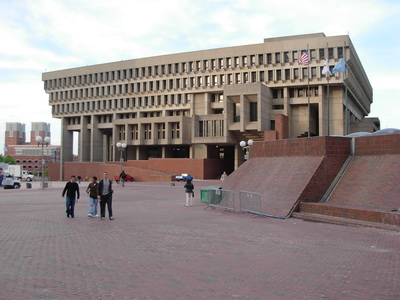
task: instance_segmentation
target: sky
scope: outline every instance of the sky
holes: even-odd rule
[[[44,122],[51,123],[52,144],[60,145],[60,120],[52,118],[51,111],[41,78],[44,72],[124,60],[207,49],[262,43],[265,38],[324,32],[326,36],[349,35],[366,72],[374,91],[374,98],[369,117],[380,117],[381,128],[400,128],[400,37],[400,0],[341,0],[331,1],[309,0],[303,2],[296,0],[142,0],[117,0],[111,1],[95,0],[0,0],[0,44],[0,146],[4,145],[5,122],[18,122],[26,124],[27,136],[29,140],[31,122]],[[1,146],[0,153],[4,153]]]

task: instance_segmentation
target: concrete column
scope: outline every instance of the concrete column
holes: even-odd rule
[[[102,136],[103,144],[103,148],[102,146],[103,151],[102,151],[103,153],[102,158],[103,162],[107,162],[109,159],[109,155],[108,142],[108,138],[106,134],[103,134]]]
[[[240,146],[239,144],[235,144],[234,153],[234,169],[236,170],[244,161],[244,154],[243,150]]]
[[[162,158],[166,158],[166,146],[162,146]]]
[[[92,117],[91,115],[91,125],[92,123],[91,130],[90,159],[91,162],[99,161],[103,161],[103,139],[101,131],[98,128],[99,120],[99,116],[97,116],[93,115]]]
[[[240,131],[243,132],[245,131],[246,122],[245,115],[245,97],[242,93],[242,95],[240,95]]]
[[[61,158],[60,167],[60,180],[64,180],[64,162],[68,162],[73,160],[73,131],[69,131],[67,127],[68,125],[68,119],[66,118],[62,118],[61,123],[61,143],[60,160]]]
[[[195,144],[193,145],[192,146],[193,150],[192,151],[192,155],[194,155],[190,158],[207,158],[207,145],[203,144]]]
[[[81,116],[81,125],[79,139],[80,137],[80,143],[79,141],[80,146],[79,153],[80,151],[80,156],[79,158],[81,162],[85,162],[90,161],[91,136],[90,131],[88,128],[88,123],[89,118],[85,116]]]

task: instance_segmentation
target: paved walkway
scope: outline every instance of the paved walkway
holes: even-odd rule
[[[253,299],[400,299],[400,233],[389,231],[307,222],[296,219],[281,220],[209,209],[204,210],[205,205],[199,201],[199,187],[220,184],[216,181],[195,181],[196,189],[195,205],[188,208],[184,206],[183,182],[172,186],[168,183],[127,183],[125,187],[115,186],[114,203],[115,221],[87,218],[88,200],[85,194],[77,203],[75,219],[66,218],[64,202],[60,194],[65,183],[52,183],[50,189],[40,190],[36,181],[31,189],[9,190],[0,190],[0,299]],[[82,194],[88,183],[82,183]]]

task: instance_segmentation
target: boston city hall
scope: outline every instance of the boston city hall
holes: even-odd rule
[[[166,55],[128,60],[43,73],[44,89],[48,95],[53,117],[61,119],[61,162],[73,161],[73,133],[78,131],[78,161],[83,162],[108,162],[119,161],[118,142],[126,144],[124,159],[128,161],[159,159],[202,159],[210,164],[220,161],[221,169],[230,173],[244,161],[243,150],[239,145],[240,141],[251,139],[255,141],[331,135],[344,135],[359,131],[372,132],[379,129],[379,118],[367,118],[373,99],[373,90],[350,38],[346,35],[328,37],[322,33],[264,39],[263,43]],[[322,72],[326,60],[331,70],[343,57],[346,63],[346,71],[327,77]],[[302,54],[308,50],[309,65],[299,63]]]

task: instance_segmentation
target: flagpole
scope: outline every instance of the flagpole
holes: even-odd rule
[[[347,109],[348,111],[347,102],[347,85],[345,84],[345,80],[347,68],[345,67],[345,70],[343,74],[343,82],[345,86],[345,112],[344,110],[345,116],[345,135],[349,134],[348,133],[348,114]],[[346,67],[346,41],[344,41],[344,59],[345,65]]]
[[[328,72],[326,76],[327,78],[327,92],[328,96],[327,101],[327,115],[328,113],[327,120],[327,135],[330,136],[330,92],[329,81],[330,77]]]
[[[308,85],[307,89],[308,99],[308,137],[310,137],[310,120],[311,116],[310,107],[310,68],[311,56],[309,52],[309,44],[307,44],[307,52],[308,58],[307,71]]]

